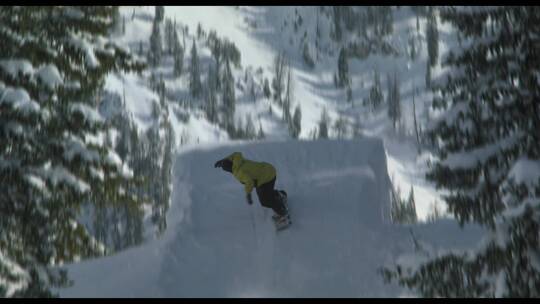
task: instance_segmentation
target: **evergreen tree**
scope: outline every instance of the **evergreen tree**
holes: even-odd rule
[[[161,33],[160,25],[155,19],[152,26],[152,30],[150,38],[150,47],[148,55],[148,60],[151,65],[155,67],[160,64],[162,58],[163,52],[162,38]]]
[[[103,249],[78,221],[78,212],[85,201],[113,203],[128,200],[120,191],[120,185],[129,182],[129,171],[108,143],[86,141],[88,137],[99,137],[108,130],[96,109],[95,99],[108,73],[125,70],[140,70],[142,65],[134,61],[130,54],[105,38],[112,26],[112,18],[118,8],[106,6],[59,7],[55,6],[34,7],[5,6],[0,11],[0,97],[0,181],[0,276],[7,284],[20,282],[14,289],[0,288],[1,296],[44,297],[53,295],[49,288],[65,286],[67,282],[66,270],[58,265],[82,258],[103,254]],[[93,18],[77,18],[78,14]]]
[[[330,123],[330,118],[328,115],[326,108],[323,108],[323,111],[322,111],[320,120],[318,126],[318,138],[327,139],[328,137],[328,126]]]
[[[285,80],[284,76],[286,72],[286,68],[287,66],[285,56],[281,51],[276,56],[274,63],[274,77],[272,80],[272,86],[274,93],[274,100],[278,102],[279,105],[282,105],[283,101],[282,96],[283,92],[283,88],[285,84]]]
[[[269,83],[267,78],[264,79],[263,93],[265,97],[265,98],[269,98],[271,97],[271,93]]]
[[[156,22],[160,23],[163,22],[165,15],[165,11],[164,6],[156,6],[155,9],[155,18]]]
[[[417,47],[416,36],[417,35],[411,34],[410,34],[408,42],[409,48],[409,56],[411,61],[415,61],[417,57],[418,53]]]
[[[369,98],[372,109],[376,110],[382,102],[384,97],[383,97],[381,85],[380,75],[377,69],[374,72],[374,83],[370,90],[370,93]]]
[[[405,224],[413,224],[417,222],[417,218],[414,197],[414,192],[412,186],[407,200],[403,200],[401,197],[401,191],[399,187],[395,188],[392,185],[391,200],[392,208],[391,206],[392,220],[394,223]]]
[[[141,56],[143,56],[144,53],[143,44],[142,40],[140,41],[139,42],[138,55]]]
[[[388,107],[388,116],[391,120],[395,131],[397,126],[401,118],[400,90],[399,85],[399,80],[395,72],[393,78],[388,74],[388,103],[387,101]]]
[[[353,100],[352,89],[350,83],[347,86],[346,92],[347,98],[347,102],[351,103],[352,104],[353,104]]]
[[[429,62],[427,62],[426,65],[425,81],[425,85],[426,89],[431,89],[431,68]]]
[[[338,139],[343,139],[347,133],[347,121],[345,117],[341,114],[340,114],[337,120],[335,121],[334,128]]]
[[[194,39],[191,51],[190,77],[189,88],[190,86],[190,92],[193,97],[199,97],[202,92],[202,86],[200,76],[200,68],[199,59],[196,46],[195,40]]]
[[[178,38],[177,36],[175,27],[172,21],[173,20],[167,19],[165,23],[165,37],[167,48],[167,52],[169,55],[173,55],[176,47],[177,47]]]
[[[225,63],[225,70],[223,82],[224,87],[223,90],[223,103],[225,115],[225,124],[230,136],[234,131],[234,117],[236,101],[235,93],[234,78],[232,74],[229,62],[228,63],[228,59]]]
[[[540,31],[539,7],[503,7],[499,6],[480,9],[451,7],[441,10],[441,19],[454,25],[462,35],[464,49],[451,50],[444,65],[448,68],[449,78],[436,88],[439,93],[433,102],[435,108],[446,113],[428,132],[440,159],[432,167],[426,177],[448,193],[444,196],[448,209],[461,224],[472,222],[482,225],[491,232],[486,235],[481,247],[461,253],[450,253],[434,257],[417,267],[385,272],[386,277],[399,279],[400,283],[417,290],[425,297],[540,297],[540,270],[537,262],[540,251],[538,232],[539,228],[540,179],[536,169],[540,163],[540,116],[538,82],[539,36],[531,34]]]
[[[341,18],[341,7],[339,6],[333,6],[333,16],[334,30],[334,34],[333,38],[337,41],[341,41],[342,37]]]
[[[122,33],[122,16],[118,8],[115,8],[114,13],[112,16],[112,25],[110,30],[111,34],[116,35],[118,35]]]
[[[164,124],[165,136],[165,142],[163,156],[163,161],[161,171],[161,179],[163,190],[163,200],[161,204],[161,216],[158,223],[157,228],[160,233],[164,232],[167,226],[166,221],[166,214],[169,207],[172,193],[172,168],[175,144],[174,131],[170,122],[168,113],[166,113]]]
[[[289,128],[291,136],[296,139],[298,138],[301,132],[301,109],[299,103],[295,109],[292,121]]]
[[[406,222],[412,224],[417,222],[416,205],[414,197],[414,190],[412,186],[411,187],[408,198],[407,203],[407,211],[406,213],[407,217]]]
[[[174,62],[173,71],[173,75],[176,77],[180,77],[182,73],[183,69],[184,61],[184,48],[180,43],[176,30],[175,30],[173,34],[174,45],[173,54]]]
[[[349,79],[348,62],[348,58],[346,50],[343,46],[339,52],[338,63],[338,86],[340,87],[344,87],[344,86],[349,84]]]
[[[214,80],[216,76],[217,78],[216,70],[213,65],[210,65],[208,74],[206,87],[209,89],[206,92],[206,104],[205,109],[207,118],[210,122],[215,123],[218,121],[217,104],[216,81]]]
[[[166,107],[164,107],[158,102],[154,100],[152,108],[152,117],[153,123],[146,133],[146,137],[148,140],[148,151],[146,157],[145,171],[148,178],[147,188],[146,192],[152,201],[151,216],[152,223],[156,226],[158,235],[166,229],[166,212],[168,208],[170,198],[168,188],[171,185],[166,183],[162,180],[164,173],[165,154],[167,153],[167,147],[171,145],[168,138],[162,139],[160,133],[170,134],[167,129],[167,115]]]
[[[292,85],[291,70],[289,66],[287,69],[287,78],[285,96],[284,98],[282,107],[283,111],[283,116],[282,114],[283,119],[286,123],[286,124],[290,126],[292,122],[292,119],[290,111],[292,96],[293,95],[292,90]]]
[[[352,125],[352,137],[354,138],[358,138],[363,137],[363,133],[362,129],[363,129],[359,115],[357,116],[356,116]]]
[[[213,30],[211,30],[208,35],[207,40],[207,44],[215,60],[216,64],[216,75],[219,77],[216,77],[216,88],[219,92],[221,89],[221,76],[222,54],[222,45],[221,41],[217,36],[216,32]]]
[[[303,45],[303,53],[302,53],[304,61],[308,67],[312,69],[315,67],[315,63],[313,59],[313,56],[311,50],[307,41],[305,41]]]
[[[429,7],[428,13],[428,17],[426,31],[427,48],[428,50],[429,65],[432,67],[436,65],[438,58],[438,54],[439,50],[438,47],[439,41],[436,14],[434,7]]]
[[[257,134],[256,133],[255,127],[252,120],[251,115],[247,114],[246,117],[246,122],[244,134],[244,137],[248,139],[255,139]]]
[[[416,88],[413,84],[413,95],[412,99],[413,105],[413,119],[415,132],[417,143],[418,151],[419,155],[421,151],[420,148],[421,150],[420,144],[421,146],[420,133],[418,124],[417,120],[416,109],[415,95],[416,97]]]
[[[427,222],[433,223],[434,222],[443,217],[442,214],[442,212],[437,205],[435,201],[430,205],[430,211],[427,217]]]
[[[263,130],[262,125],[263,124],[259,123],[259,130],[257,136],[258,139],[263,139],[265,138],[265,134]]]

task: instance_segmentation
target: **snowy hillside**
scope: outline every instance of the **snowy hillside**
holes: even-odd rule
[[[354,141],[272,142],[253,144],[229,145],[213,149],[194,149],[179,156],[175,163],[173,203],[168,215],[169,228],[162,238],[109,257],[69,265],[69,271],[75,283],[73,287],[59,291],[62,297],[378,297],[411,296],[395,285],[385,285],[378,273],[378,267],[395,262],[398,258],[407,259],[414,250],[412,235],[435,251],[470,246],[476,242],[482,230],[467,225],[463,231],[452,221],[442,220],[436,223],[416,226],[399,226],[385,223],[381,215],[389,203],[388,178],[382,140],[363,139]],[[288,190],[293,225],[289,229],[276,233],[270,218],[271,212],[261,207],[256,198],[252,207],[245,203],[241,185],[226,172],[213,168],[213,162],[234,151],[240,151],[248,158],[267,161],[276,165],[278,173],[276,187]]]
[[[383,138],[387,154],[389,175],[404,198],[413,185],[415,193],[416,210],[419,220],[425,220],[435,206],[442,212],[446,209],[433,186],[425,181],[426,161],[432,158],[428,150],[419,154],[414,132],[412,98],[416,103],[416,113],[420,131],[424,129],[432,115],[428,109],[432,95],[424,85],[427,57],[425,30],[427,22],[423,16],[418,18],[408,6],[393,10],[393,32],[384,39],[396,50],[397,55],[383,55],[375,51],[364,59],[350,58],[348,63],[351,82],[352,101],[347,101],[346,90],[334,86],[333,77],[336,72],[339,47],[357,39],[357,35],[345,33],[342,43],[332,40],[332,17],[330,11],[322,12],[320,7],[309,6],[291,7],[223,7],[219,6],[197,7],[165,7],[165,19],[175,21],[178,34],[185,50],[184,67],[189,68],[191,60],[189,50],[194,40],[199,51],[203,82],[214,60],[204,37],[214,30],[219,38],[231,40],[241,53],[241,67],[232,68],[236,83],[236,101],[235,122],[242,123],[251,118],[256,129],[261,128],[268,139],[290,139],[280,106],[262,94],[263,79],[271,82],[275,74],[274,60],[279,53],[283,53],[291,66],[292,87],[291,112],[298,105],[301,109],[301,123],[300,138],[311,139],[317,132],[323,108],[327,110],[329,118],[329,137],[355,138],[353,126],[356,122],[363,135]],[[172,75],[172,58],[167,55],[160,66],[144,73],[142,78],[135,75],[111,76],[107,83],[107,89],[126,95],[127,109],[132,112],[140,128],[145,131],[151,123],[150,114],[153,101],[160,98],[147,85],[151,73],[163,75],[169,104],[170,119],[176,135],[178,148],[183,150],[186,146],[230,141],[230,137],[224,130],[206,119],[203,111],[204,101],[189,98],[187,71],[176,80]],[[365,103],[373,83],[374,70],[381,75],[383,95],[386,96],[387,74],[396,73],[401,80],[401,128],[397,134],[392,128],[385,105],[374,111]],[[117,38],[118,42],[138,53],[140,48],[147,50],[154,16],[154,7],[122,7],[121,12],[125,20],[125,33]],[[441,57],[455,39],[447,25],[439,23]],[[314,68],[307,67],[301,54],[306,40],[312,49],[316,40],[318,45],[317,51],[311,50],[316,61]],[[408,54],[410,38],[416,41],[417,54],[413,61]],[[346,129],[342,136],[334,131],[334,126],[340,118]],[[440,73],[438,64],[432,70],[433,78]],[[183,109],[182,102],[191,104],[187,109]],[[252,97],[252,86],[256,93]],[[203,34],[198,34],[199,26]]]
[[[453,6],[1,6],[0,11],[0,223],[0,297],[387,297],[540,297],[540,83],[540,7],[506,6],[457,7]],[[293,226],[276,233],[269,209],[261,208],[228,173],[214,167],[214,162],[238,150],[248,159],[272,163],[278,169],[277,188],[287,190]],[[274,177],[271,167],[249,162],[244,166],[234,159],[235,176],[249,189],[253,180],[262,196],[266,189],[257,182]],[[278,225],[287,215],[269,191],[267,205],[274,203]],[[228,171],[229,161],[215,163]]]

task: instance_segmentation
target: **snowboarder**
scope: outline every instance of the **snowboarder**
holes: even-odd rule
[[[233,174],[233,175],[240,183],[244,184],[244,188],[246,195],[246,199],[249,205],[253,204],[251,194],[253,187],[255,187],[257,195],[262,206],[268,208],[272,208],[275,214],[272,217],[276,223],[277,229],[282,229],[289,225],[290,221],[286,201],[286,192],[281,190],[279,191],[274,189],[276,178],[276,170],[271,164],[264,162],[256,162],[244,158],[240,152],[235,152],[225,158],[217,161],[214,166],[216,168],[221,167],[223,170]]]

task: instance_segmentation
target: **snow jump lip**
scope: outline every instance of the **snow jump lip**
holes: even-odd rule
[[[411,226],[387,225],[382,217],[380,205],[389,201],[384,149],[381,140],[368,138],[354,141],[271,142],[224,146],[211,149],[198,149],[183,153],[176,158],[173,200],[168,215],[168,228],[162,237],[112,256],[68,265],[69,272],[76,285],[59,291],[62,297],[394,297],[403,295],[404,290],[397,285],[384,283],[378,272],[381,266],[390,264],[400,259],[414,262],[418,259],[413,255],[405,255],[414,251],[410,236],[412,231],[432,248],[470,246],[478,241],[481,230],[468,228],[466,234],[454,221],[448,220],[435,224]],[[248,158],[268,161],[276,165],[278,173],[277,186],[288,189],[290,210],[295,216],[294,225],[278,234],[274,230],[270,213],[256,202],[250,206],[245,203],[241,186],[227,173],[213,168],[214,160],[240,149]]]
[[[380,242],[389,235],[381,215],[381,204],[389,203],[384,147],[381,140],[368,138],[354,141],[337,141],[333,140],[253,143],[192,150],[180,154],[175,161],[173,197],[168,216],[168,228],[161,238],[109,257],[70,265],[69,270],[75,282],[73,287],[60,291],[62,296],[112,297],[343,297],[388,296],[390,288],[381,280],[365,278],[377,276],[378,267],[394,257],[386,254],[387,242]],[[247,158],[270,162],[276,167],[278,174],[276,186],[288,190],[290,212],[295,215],[294,225],[276,234],[271,217],[271,211],[260,206],[256,197],[253,205],[247,205],[244,200],[243,187],[227,173],[213,167],[214,161],[237,150],[241,151]]]
[[[364,267],[355,262],[355,257],[361,257],[371,265],[371,272],[376,276],[376,263],[359,242],[363,234],[372,239],[385,225],[384,211],[389,210],[389,179],[387,173],[385,152],[382,141],[374,137],[350,141],[327,140],[253,143],[227,146],[209,150],[192,150],[179,156],[175,167],[176,177],[173,201],[185,217],[179,224],[175,238],[167,252],[171,253],[170,259],[178,261],[177,271],[200,274],[174,278],[177,289],[171,296],[205,297],[252,296],[359,296],[357,285],[363,280],[360,276],[348,272]],[[271,210],[260,207],[255,195],[253,206],[248,206],[244,201],[242,186],[228,173],[214,169],[211,164],[234,151],[241,151],[245,158],[272,163],[278,171],[276,188],[288,190],[291,213],[295,214],[294,225],[276,235],[271,219]],[[168,263],[162,270],[172,271]],[[340,282],[341,286],[336,286],[331,281]],[[207,286],[204,290],[196,286]]]

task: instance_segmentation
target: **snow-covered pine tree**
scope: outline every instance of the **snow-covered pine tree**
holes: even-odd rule
[[[337,67],[338,65],[338,87],[343,87],[349,84],[349,78],[348,59],[347,52],[344,46],[340,50],[338,58]]]
[[[442,218],[442,212],[435,201],[431,203],[429,209],[430,211],[427,217],[426,221],[431,223],[436,221],[441,218]]]
[[[167,18],[165,22],[165,40],[167,47],[167,52],[169,55],[173,55],[175,53],[173,53],[175,49],[177,40],[176,31],[176,30],[173,23],[171,19]]]
[[[141,57],[144,55],[143,43],[142,39],[140,42],[139,40],[139,45],[137,54]]]
[[[539,239],[540,221],[540,110],[538,82],[540,55],[540,22],[540,7],[512,7],[494,6],[489,7],[454,7],[441,9],[441,19],[452,24],[462,34],[464,48],[455,47],[444,61],[449,71],[443,83],[436,85],[440,96],[434,100],[434,105],[445,113],[428,132],[441,159],[435,163],[427,177],[449,193],[444,198],[450,211],[460,223],[473,222],[483,225],[491,231],[479,246],[470,251],[450,253],[438,256],[414,268],[400,269],[386,274],[397,278],[400,283],[416,290],[425,297],[540,297]]]
[[[413,31],[410,31],[409,34],[408,43],[409,53],[409,57],[411,61],[415,61],[417,57],[418,53],[417,46],[416,36]]]
[[[381,83],[380,75],[377,69],[375,69],[374,72],[374,82],[370,90],[369,100],[372,108],[374,110],[378,109],[378,108],[382,102],[384,97],[383,98]]]
[[[259,120],[259,128],[257,136],[257,139],[263,139],[265,138],[265,134],[263,130],[261,122]]]
[[[247,114],[246,115],[246,122],[244,134],[244,137],[251,140],[251,139],[255,139],[257,134],[255,128],[251,115],[249,113]]]
[[[343,139],[346,135],[348,131],[348,124],[347,120],[344,115],[340,113],[340,114],[337,120],[335,121],[334,126],[336,137],[339,139]]]
[[[205,111],[207,119],[212,123],[218,123],[217,101],[216,82],[215,78],[217,77],[216,70],[213,64],[210,64],[209,69],[208,76],[206,82],[206,87],[207,89],[206,94],[206,98]]]
[[[202,92],[202,88],[200,70],[200,66],[198,54],[195,40],[193,40],[191,51],[191,63],[189,68],[190,74],[190,79],[189,84],[190,92],[193,97],[199,97]]]
[[[436,9],[431,6],[428,7],[427,20],[426,35],[428,55],[428,62],[431,67],[435,66],[438,60],[439,46],[438,48],[439,41],[439,37],[437,24]]]
[[[163,156],[163,160],[161,168],[161,175],[159,179],[162,183],[162,201],[160,205],[162,215],[159,220],[157,228],[159,233],[163,233],[167,227],[166,214],[170,205],[172,190],[172,169],[175,144],[175,134],[171,122],[170,122],[168,110],[166,110],[163,124],[163,128],[165,131],[165,140]]]
[[[416,223],[417,221],[416,206],[413,186],[411,186],[411,188],[409,192],[409,196],[406,203],[407,203],[406,208],[406,222],[410,224]]]
[[[357,115],[354,119],[352,126],[351,125],[352,130],[351,130],[353,139],[354,138],[358,138],[363,137],[363,130],[362,132],[363,127],[361,122],[360,115]]]
[[[110,31],[112,35],[120,35],[122,32],[122,17],[120,13],[119,9],[115,9],[115,12],[113,16],[112,17],[112,25]]]
[[[303,48],[302,55],[305,63],[308,67],[312,69],[315,67],[315,63],[313,59],[313,55],[309,44],[307,40],[303,42]]]
[[[224,116],[225,120],[224,125],[230,136],[234,135],[234,121],[236,102],[234,80],[228,59],[225,62],[225,69],[223,81],[223,97],[222,95],[223,103]]]
[[[387,75],[388,93],[387,97],[388,111],[388,116],[392,122],[392,126],[393,126],[395,131],[401,116],[401,109],[399,93],[399,80],[395,71],[393,77],[389,74]]]
[[[327,139],[328,137],[328,126],[329,126],[331,122],[326,107],[325,107],[321,113],[321,117],[319,122],[318,125],[318,138]]]
[[[417,119],[416,108],[416,103],[415,99],[416,95],[416,88],[413,83],[412,104],[413,102],[413,120],[415,133],[417,144],[418,153],[420,154],[421,150],[421,143],[420,132]]]
[[[167,136],[171,135],[168,109],[166,102],[163,99],[158,102],[154,100],[152,105],[152,117],[153,123],[146,132],[146,136],[148,140],[148,152],[146,156],[146,161],[144,166],[147,178],[146,183],[146,192],[152,201],[152,221],[156,228],[158,234],[164,232],[166,225],[166,213],[168,209],[170,200],[170,179],[164,179],[167,173],[167,161],[172,162],[166,158],[170,156],[170,149],[174,148],[173,139]]]
[[[163,22],[163,21],[165,17],[165,11],[164,6],[156,6],[155,9],[155,20],[159,23]]]
[[[216,75],[219,77],[216,77],[216,90],[219,91],[221,90],[221,76],[222,54],[222,45],[221,40],[217,36],[216,30],[211,30],[207,36],[206,44],[210,49],[211,53],[214,58],[216,65]]]
[[[353,96],[352,91],[351,84],[350,81],[347,85],[346,90],[346,94],[347,102],[351,104],[352,106],[353,104]]]
[[[176,77],[180,77],[182,73],[183,69],[184,61],[184,52],[185,52],[184,48],[180,43],[177,32],[178,31],[174,30],[173,35],[173,39],[174,43],[173,52],[174,63],[173,70],[173,75]]]
[[[291,106],[291,102],[293,97],[293,86],[292,82],[293,80],[291,76],[291,69],[289,65],[285,68],[287,69],[287,73],[286,88],[285,95],[283,101],[282,107],[283,111],[282,118],[286,124],[290,127],[290,126],[292,122],[292,118],[290,110]]]
[[[426,62],[425,83],[425,86],[426,90],[430,90],[431,88],[432,77],[431,76],[431,70],[430,63],[428,62]]]
[[[400,94],[399,79],[395,71],[393,77],[388,74],[388,93],[387,97],[388,101],[387,103],[388,107],[388,116],[391,120],[395,131],[401,118],[401,109]]]
[[[263,93],[266,99],[271,97],[271,92],[268,79],[266,77],[264,80],[263,91]]]
[[[333,34],[332,38],[333,38],[337,41],[341,41],[342,37],[341,17],[341,6],[334,6],[332,7],[333,17]]]
[[[222,39],[222,44],[221,42],[222,48],[222,56],[224,60],[227,60],[237,68],[241,68],[241,54],[239,50],[234,43],[225,38],[226,39]]]
[[[152,25],[152,30],[150,38],[150,47],[148,53],[148,61],[154,68],[160,64],[163,54],[163,48],[161,31],[161,27],[159,22],[155,19]]]
[[[117,202],[128,198],[123,195],[119,187],[129,179],[131,173],[115,152],[103,141],[97,140],[107,131],[102,118],[96,111],[95,97],[107,74],[114,71],[135,69],[139,70],[143,67],[120,47],[106,39],[116,8],[109,6],[53,7],[4,6],[0,11],[0,130],[0,192],[0,275],[8,284],[17,282],[19,285],[3,288],[4,296],[42,297],[53,295],[49,288],[67,284],[66,270],[54,265],[101,254],[103,250],[82,225],[76,221],[81,204],[88,200],[95,202]]]
[[[286,72],[287,63],[286,62],[285,56],[283,52],[279,52],[276,56],[274,62],[274,77],[272,80],[272,86],[274,93],[274,100],[281,106],[283,102],[282,96],[283,92],[283,88],[285,84],[285,78],[284,76]]]
[[[298,138],[301,132],[301,121],[302,117],[300,104],[298,104],[295,109],[294,113],[290,130],[291,136],[296,139]]]

